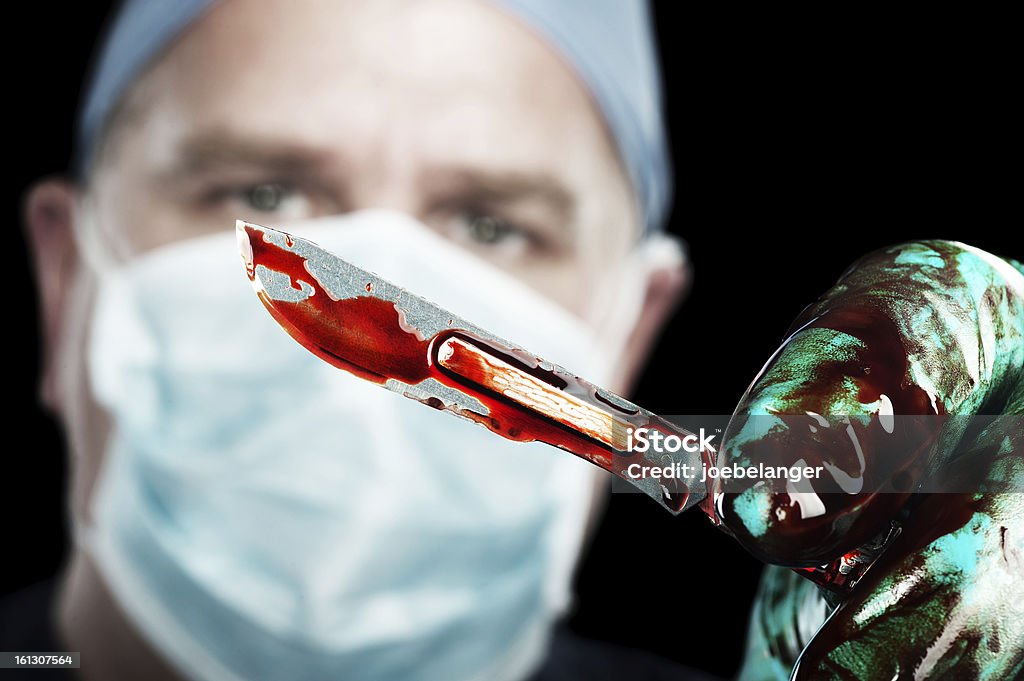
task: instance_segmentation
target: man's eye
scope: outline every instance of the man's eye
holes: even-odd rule
[[[279,210],[291,193],[289,189],[282,184],[274,183],[263,183],[246,188],[243,192],[243,196],[248,206],[254,210],[262,212],[274,212]]]
[[[492,216],[482,215],[472,215],[467,218],[467,229],[469,237],[477,243],[491,245],[500,243],[520,234],[520,230],[506,222]]]

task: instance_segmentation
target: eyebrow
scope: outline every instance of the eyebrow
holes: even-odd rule
[[[331,155],[323,150],[279,139],[240,137],[223,131],[213,131],[195,135],[184,140],[179,144],[174,162],[167,172],[169,176],[185,175],[228,167],[247,166],[256,166],[277,171],[297,174],[317,171],[329,163]]]
[[[457,167],[440,170],[427,181],[442,194],[485,202],[491,202],[534,199],[546,204],[552,210],[567,220],[574,211],[576,201],[572,192],[558,179],[550,174],[525,171],[493,169],[470,167]]]

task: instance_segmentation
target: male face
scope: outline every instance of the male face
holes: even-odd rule
[[[446,0],[440,3],[234,2],[219,4],[163,58],[127,98],[100,161],[92,188],[103,226],[133,254],[189,236],[227,229],[238,216],[270,224],[370,207],[388,207],[407,212],[455,242],[494,262],[580,314],[595,283],[637,237],[638,228],[628,185],[599,116],[584,89],[551,48],[512,18],[479,0]]]
[[[600,114],[583,85],[552,47],[514,18],[481,0],[342,2],[335,0],[223,0],[176,41],[131,88],[111,120],[85,188],[48,180],[35,188],[27,202],[27,223],[34,242],[48,346],[44,396],[63,416],[76,457],[72,493],[76,515],[84,515],[107,437],[107,419],[88,392],[83,353],[95,276],[81,261],[72,236],[88,219],[109,249],[129,258],[182,239],[232,229],[236,217],[270,225],[369,208],[392,208],[408,213],[456,244],[493,263],[583,317],[603,279],[625,257],[641,232],[630,185]],[[654,278],[622,375],[631,375],[675,297],[683,276],[674,270]]]

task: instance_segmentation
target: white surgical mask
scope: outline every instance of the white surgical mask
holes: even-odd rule
[[[339,679],[425,681],[498,681],[523,678],[540,662],[552,622],[569,603],[570,583],[599,469],[544,444],[511,444],[480,426],[431,409],[334,369],[296,344],[263,309],[244,275],[233,231],[165,246],[103,273],[87,352],[94,395],[112,416],[114,428],[87,525],[78,533],[120,605],[156,648],[190,678],[203,681]],[[289,230],[599,384],[612,376],[617,352],[590,327],[526,285],[445,241],[412,219],[392,212],[369,211],[294,225]],[[627,281],[625,315],[615,321],[631,329],[639,306]]]

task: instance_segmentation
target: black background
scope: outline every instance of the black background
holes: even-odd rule
[[[1020,258],[1024,253],[1020,232],[1020,144],[1013,121],[1023,120],[1013,94],[1020,77],[1011,71],[1010,42],[999,27],[1012,25],[999,16],[743,13],[726,5],[713,14],[660,1],[656,5],[677,186],[671,229],[687,239],[696,273],[692,293],[663,338],[634,397],[641,404],[663,414],[727,414],[801,308],[828,288],[853,259],[874,248],[912,238],[951,238]],[[34,286],[20,229],[22,192],[37,178],[66,169],[81,81],[108,3],[60,8],[30,2],[7,25],[4,202],[9,222],[5,268],[6,447],[2,475],[2,594],[55,574],[67,549],[64,497],[66,464],[56,423],[37,406],[36,385],[39,354]],[[673,519],[641,495],[616,494],[580,570],[573,628],[590,636],[645,648],[724,675],[735,671],[760,566],[695,511]]]

